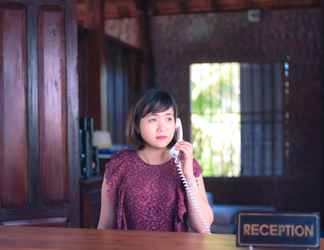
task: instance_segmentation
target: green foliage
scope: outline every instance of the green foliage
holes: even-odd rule
[[[238,175],[240,166],[240,144],[240,123],[239,125],[240,116],[238,112],[239,106],[239,86],[237,86],[239,81],[239,64],[199,64],[191,66],[192,112],[192,132],[195,155],[203,168],[204,176],[232,176]]]

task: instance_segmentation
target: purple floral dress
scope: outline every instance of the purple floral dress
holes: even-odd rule
[[[107,194],[110,200],[113,204],[116,218],[113,227],[114,229],[131,230],[166,231],[189,231],[186,223],[187,211],[186,198],[184,190],[177,173],[175,164],[173,159],[159,165],[154,165],[146,164],[137,154],[135,150],[123,150],[111,158],[106,165],[105,179],[108,186]],[[197,178],[201,173],[201,169],[197,161],[194,159],[194,174]]]

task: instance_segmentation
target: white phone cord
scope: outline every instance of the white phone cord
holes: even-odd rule
[[[190,200],[195,213],[197,213],[199,216],[203,225],[204,229],[203,233],[210,234],[210,228],[205,220],[201,215],[201,209],[196,198],[196,197],[193,192],[191,187],[187,181],[186,177],[185,177],[182,169],[181,162],[179,159],[179,157],[175,157],[174,160],[176,165],[177,171],[184,186],[188,199],[189,200]]]

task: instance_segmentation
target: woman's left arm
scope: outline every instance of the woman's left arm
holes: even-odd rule
[[[192,143],[185,141],[181,141],[176,144],[176,149],[181,151],[183,154],[182,165],[183,163],[183,172],[186,179],[191,190],[192,196],[195,197],[194,201],[188,197],[188,201],[189,219],[190,225],[196,232],[203,233],[207,233],[207,227],[209,230],[214,218],[213,213],[208,201],[204,184],[203,179],[201,174],[197,177],[195,177],[193,169],[193,154]],[[193,204],[193,202],[197,202],[197,204]],[[200,211],[196,211],[198,207]]]

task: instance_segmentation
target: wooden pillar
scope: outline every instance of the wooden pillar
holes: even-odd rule
[[[143,53],[143,57],[141,71],[142,86],[141,91],[143,93],[146,89],[151,88],[156,86],[155,81],[155,74],[154,59],[152,47],[151,30],[152,1],[150,0],[140,0],[135,3],[137,3],[137,7],[141,14],[139,17],[139,22],[141,34],[140,35],[141,46]]]
[[[95,129],[101,129],[101,84],[105,77],[106,64],[105,60],[104,49],[104,27],[105,19],[104,14],[105,0],[86,0],[86,7],[87,11],[86,15],[84,19],[84,26],[88,31],[88,53],[89,51],[87,66],[88,64],[87,75],[87,79],[85,79],[85,84],[83,94],[86,96],[81,97],[86,103],[84,113],[85,115],[90,116],[94,118],[94,125]]]

